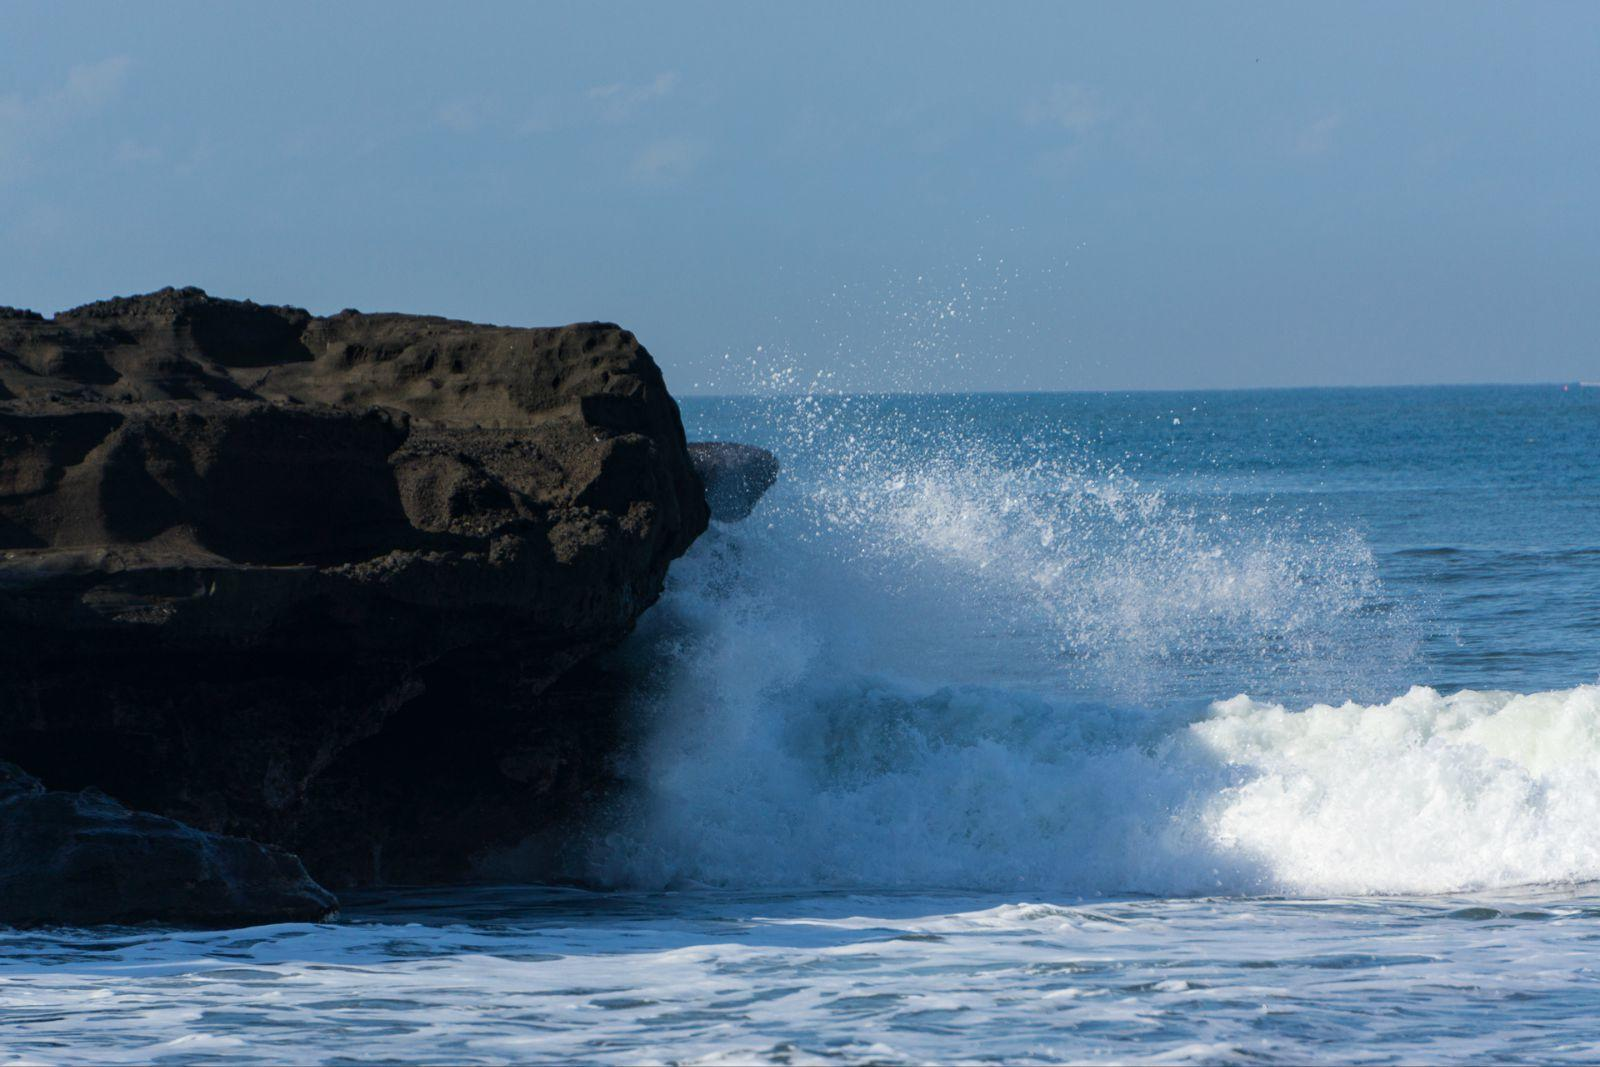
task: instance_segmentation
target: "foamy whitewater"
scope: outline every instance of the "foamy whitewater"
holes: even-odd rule
[[[634,746],[621,757],[629,789],[572,850],[569,888],[511,885],[353,896],[340,923],[205,933],[146,930],[0,932],[0,1062],[540,1061],[651,1062],[1592,1061],[1599,1058],[1600,884],[1600,391],[1533,387],[1082,396],[812,397],[689,401],[689,434],[763,443],[783,458],[783,478],[746,523],[715,526],[672,571],[667,592],[617,658],[640,678]],[[486,868],[511,883],[528,873],[514,852]]]

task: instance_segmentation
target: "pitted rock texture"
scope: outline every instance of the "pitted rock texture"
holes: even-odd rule
[[[0,309],[0,752],[57,789],[99,788],[136,808],[294,850],[326,885],[450,880],[470,875],[474,856],[577,817],[608,788],[616,700],[580,666],[619,641],[660,593],[667,567],[705,529],[708,513],[677,410],[655,363],[630,332],[606,323],[524,330],[417,316],[345,312],[329,317],[170,289],[44,317]]]

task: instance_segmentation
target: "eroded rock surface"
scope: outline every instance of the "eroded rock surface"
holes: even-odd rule
[[[661,590],[667,566],[706,527],[707,511],[676,408],[651,357],[628,331],[602,322],[547,329],[490,327],[430,317],[346,312],[321,319],[299,309],[217,299],[187,288],[91,304],[52,318],[0,309],[0,752],[59,790],[99,787],[136,808],[295,850],[316,878],[332,885],[462,878],[478,853],[568,820],[606,790],[617,727],[608,683],[572,669],[620,640]]]

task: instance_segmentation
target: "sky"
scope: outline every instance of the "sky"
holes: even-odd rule
[[[515,325],[614,320],[637,332],[679,393],[818,388],[854,390],[1067,390],[1594,380],[1600,365],[1600,3],[833,4],[383,3],[80,3],[0,2],[0,303],[51,313],[94,299],[178,285],[314,310],[403,310]]]

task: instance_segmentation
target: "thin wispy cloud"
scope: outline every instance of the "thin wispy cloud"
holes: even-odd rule
[[[482,106],[469,101],[457,100],[439,106],[434,113],[434,122],[441,127],[455,133],[469,133],[478,129],[484,124],[486,117]]]
[[[1107,121],[1111,113],[1098,92],[1085,86],[1071,83],[1058,83],[1050,88],[1046,94],[1028,103],[1023,110],[1024,121],[1031,125],[1045,125],[1058,127],[1076,134],[1083,134]]]
[[[654,106],[674,94],[681,81],[676,71],[666,71],[645,82],[618,81],[594,86],[577,95],[537,99],[526,107],[524,119],[517,125],[517,132],[527,135],[597,125],[626,123],[644,115]]]
[[[673,70],[659,74],[649,82],[638,84],[619,82],[591,88],[587,94],[588,100],[598,109],[600,116],[608,121],[627,121],[653,102],[665,98],[674,92],[678,83],[678,75]]]
[[[0,122],[19,124],[56,122],[93,111],[117,95],[125,82],[131,62],[126,56],[115,56],[93,63],[76,65],[70,68],[64,84],[30,97],[16,93],[0,98]]]
[[[131,63],[127,56],[115,56],[97,62],[70,67],[63,83],[32,95],[15,93],[0,97],[0,178],[21,170],[37,141],[58,134],[66,126],[101,109],[118,95],[126,82]]]
[[[1321,116],[1301,129],[1295,139],[1294,149],[1296,154],[1305,157],[1325,155],[1335,147],[1337,136],[1344,122],[1343,114],[1335,112]]]

